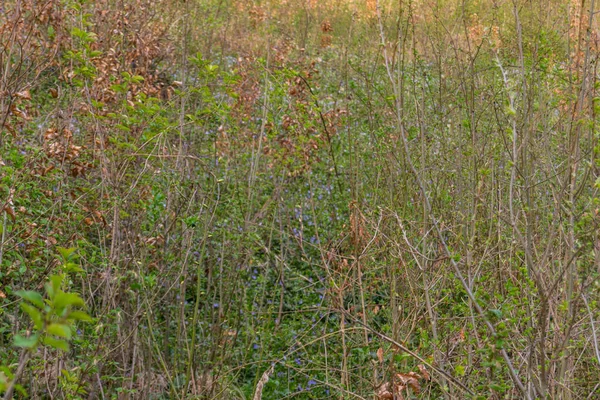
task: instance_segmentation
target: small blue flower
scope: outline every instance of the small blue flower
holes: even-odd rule
[[[307,384],[307,388],[311,388],[309,387],[317,385],[317,382],[315,380],[311,379],[310,379]]]

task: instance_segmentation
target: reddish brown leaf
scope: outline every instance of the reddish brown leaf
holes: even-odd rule
[[[412,371],[406,374],[400,373],[396,374],[396,377],[400,382],[403,386],[408,386],[412,389],[415,394],[419,394],[421,389],[419,382],[420,375],[416,374],[416,373]]]
[[[394,386],[394,390],[395,400],[404,400],[404,395],[403,397],[402,392],[406,390],[406,386],[398,383],[397,382]]]
[[[377,356],[379,360],[379,362],[381,362],[382,363],[384,359],[384,355],[383,350],[381,347],[377,350]]]
[[[432,378],[431,377],[424,365],[420,364],[419,363],[418,367],[420,371],[423,378],[424,379],[427,381],[428,381]]]
[[[7,205],[4,207],[4,211],[10,216],[13,221],[13,223],[16,219],[16,215],[13,208],[9,205]]]
[[[23,90],[23,91],[16,93],[15,92],[15,97],[27,100],[31,100],[32,99],[29,90]]]
[[[391,391],[391,387],[390,382],[385,382],[379,386],[376,390],[376,395],[378,400],[392,400],[394,399],[394,395]]]

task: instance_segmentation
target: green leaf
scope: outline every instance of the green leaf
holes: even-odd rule
[[[72,334],[70,327],[64,324],[52,323],[46,329],[47,333],[64,338],[69,339],[71,338]]]
[[[14,389],[15,387],[15,391],[21,394],[22,398],[26,398],[27,396],[27,392],[24,387],[20,384],[15,384]]]
[[[69,313],[67,317],[69,319],[82,321],[87,322],[91,322],[92,318],[86,313],[82,311],[74,311],[70,313]]]
[[[72,262],[68,262],[64,264],[64,270],[68,272],[84,272],[84,270],[76,264]]]
[[[69,346],[67,342],[65,340],[59,339],[54,338],[50,336],[45,336],[42,340],[44,344],[56,349],[67,351],[69,350]]]
[[[2,365],[1,367],[0,365],[0,376],[4,375],[6,378],[11,379],[15,376],[14,375],[7,366]]]
[[[70,260],[73,255],[76,250],[77,249],[73,247],[69,248],[64,248],[59,246],[58,245],[57,250],[61,255],[65,261]]]
[[[131,131],[130,128],[122,124],[117,124],[114,126],[120,130],[127,132],[130,132]]]
[[[57,293],[54,299],[53,304],[56,309],[61,309],[70,306],[85,306],[83,299],[77,294],[73,293],[67,293],[60,291],[62,292]]]
[[[52,299],[53,299],[59,290],[62,283],[63,278],[62,275],[54,275],[50,277],[50,282],[49,282],[45,285],[48,296]]]
[[[37,345],[39,337],[39,334],[34,334],[27,337],[26,337],[19,335],[15,335],[14,338],[14,345],[17,347],[32,349],[33,348]]]
[[[490,387],[490,389],[500,392],[504,392],[505,390],[505,389],[502,385],[496,384],[491,384]]]
[[[40,308],[44,308],[44,304],[42,296],[38,292],[32,291],[31,291],[20,290],[15,292],[16,295],[32,303]]]
[[[41,329],[43,325],[43,322],[41,312],[35,307],[29,304],[25,303],[21,303],[20,306],[22,310],[28,314],[34,323],[37,330]]]

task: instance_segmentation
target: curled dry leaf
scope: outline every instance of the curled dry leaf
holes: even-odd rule
[[[21,110],[18,108],[13,104],[11,107],[11,111],[13,115],[24,120],[29,120],[31,119],[27,114],[25,111]]]
[[[13,223],[16,219],[16,215],[12,206],[8,205],[7,204],[4,208],[4,211],[10,216],[13,221]]]
[[[32,98],[29,90],[23,90],[23,91],[16,93],[15,92],[15,97],[22,99],[29,100],[33,99]]]
[[[378,400],[392,400],[394,399],[394,395],[391,391],[391,387],[390,382],[383,382],[376,390],[376,395]]]
[[[394,393],[395,397],[394,400],[404,400],[404,396],[403,396],[402,392],[406,390],[406,386],[398,383],[397,382],[394,386]]]
[[[416,373],[412,371],[406,374],[400,373],[396,373],[396,377],[402,386],[408,386],[412,389],[415,394],[420,394],[420,389],[419,379],[422,377]]]
[[[377,351],[377,355],[379,362],[383,362],[384,358],[383,349],[380,347]]]
[[[428,381],[432,378],[431,377],[429,373],[423,364],[419,364],[418,367],[420,371],[422,377],[427,381]]]

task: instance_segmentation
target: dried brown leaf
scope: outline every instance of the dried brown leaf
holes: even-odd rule
[[[419,364],[418,367],[420,371],[423,378],[424,379],[427,381],[428,381],[432,378],[431,377],[429,373],[423,364]]]
[[[384,355],[383,350],[381,347],[377,350],[377,356],[379,360],[379,362],[381,362],[382,363],[384,359]]]
[[[394,390],[395,400],[404,400],[404,395],[403,397],[402,392],[406,390],[406,386],[401,384],[396,383],[394,386]]]
[[[10,216],[13,221],[13,223],[16,219],[16,215],[13,208],[9,205],[7,205],[4,207],[4,211]]]
[[[28,100],[32,100],[31,95],[29,90],[23,90],[23,91],[16,93],[15,92],[15,97],[22,99]]]
[[[400,373],[396,373],[396,377],[400,382],[403,386],[408,386],[416,393],[414,394],[419,394],[421,390],[419,380],[421,376],[412,371],[406,374]]]
[[[394,399],[394,395],[391,391],[391,386],[390,382],[384,382],[378,387],[377,387],[375,395],[376,395],[378,400],[392,400]]]

